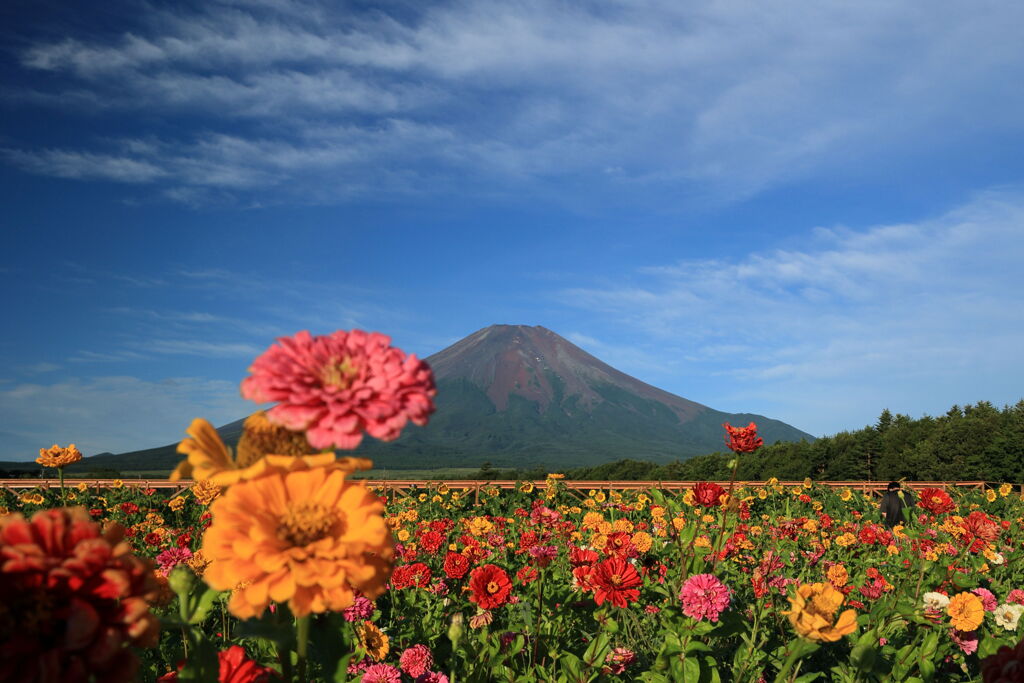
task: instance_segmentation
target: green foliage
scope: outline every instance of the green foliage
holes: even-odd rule
[[[738,475],[742,479],[763,480],[773,476],[783,480],[801,480],[807,477],[821,481],[906,479],[922,481],[981,480],[995,482],[1024,482],[1024,401],[1000,410],[987,401],[963,408],[955,406],[943,416],[914,419],[884,410],[876,424],[853,432],[845,432],[813,441],[781,442],[764,446],[755,455],[741,457]],[[581,480],[724,480],[730,477],[729,461],[733,454],[719,452],[661,465],[629,459],[597,466],[573,469],[566,473],[567,478]]]

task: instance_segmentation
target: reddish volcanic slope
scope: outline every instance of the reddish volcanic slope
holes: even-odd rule
[[[580,397],[576,404],[582,408],[589,408],[605,400],[593,387],[603,385],[612,385],[641,398],[657,401],[669,407],[681,422],[689,422],[708,407],[654,387],[613,368],[552,331],[541,326],[493,325],[476,332],[426,359],[439,379],[466,379],[484,390],[499,411],[506,410],[510,394],[515,394],[538,404],[544,413],[559,395]],[[562,387],[552,386],[560,380]],[[552,383],[551,374],[557,379]]]

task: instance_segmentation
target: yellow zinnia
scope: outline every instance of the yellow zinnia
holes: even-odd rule
[[[794,628],[799,635],[810,640],[820,642],[835,642],[856,629],[856,611],[848,608],[836,618],[836,613],[845,601],[845,595],[829,583],[801,584],[794,597],[789,598],[791,609],[786,612]]]
[[[950,599],[946,612],[950,617],[952,626],[961,631],[972,631],[976,629],[982,624],[984,616],[984,607],[980,598],[975,594],[968,592],[961,592]]]
[[[188,458],[179,464],[170,477],[171,482],[184,478],[192,478],[198,481],[209,480],[220,486],[229,486],[241,480],[261,475],[268,466],[266,455],[271,454],[281,457],[307,457],[320,458],[316,462],[329,462],[335,458],[333,453],[314,455],[315,451],[307,444],[303,435],[272,424],[268,421],[264,413],[260,411],[248,417],[244,423],[236,457],[224,443],[212,424],[201,418],[194,419],[186,432],[189,436],[178,445],[177,451]],[[338,462],[348,462],[351,471],[371,468],[372,462],[361,458],[343,458]]]
[[[232,485],[211,507],[213,522],[203,537],[202,550],[211,563],[204,578],[215,590],[228,590],[243,583],[246,587],[231,596],[228,611],[242,619],[261,615],[271,601],[287,602],[295,616],[342,610],[353,604],[355,588],[372,600],[383,592],[389,577],[394,546],[383,517],[384,503],[362,484],[345,480],[351,472],[343,463],[311,464],[313,458],[271,457],[264,474]]]

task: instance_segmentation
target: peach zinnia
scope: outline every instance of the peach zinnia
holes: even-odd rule
[[[309,443],[319,449],[330,448],[355,449],[362,440],[364,432],[384,441],[395,440],[408,421],[424,426],[434,409],[433,398],[436,393],[432,371],[426,363],[391,346],[389,336],[357,330],[349,332],[339,330],[330,335],[313,337],[305,330],[289,338],[281,338],[254,362],[250,369],[252,375],[241,382],[242,396],[258,402],[280,402],[267,412],[269,420],[295,431],[305,431]]]
[[[269,457],[268,470],[261,476],[236,483],[210,507],[214,520],[204,535],[202,550],[211,563],[203,577],[215,590],[235,589],[228,610],[242,619],[261,615],[271,602],[287,602],[295,616],[348,609],[354,602],[356,588],[370,600],[382,594],[390,574],[393,544],[383,518],[384,504],[362,484],[345,480],[351,470],[340,463],[314,464],[314,458]]]
[[[835,642],[856,629],[856,611],[849,608],[836,618],[836,613],[845,601],[845,595],[828,583],[801,584],[794,596],[789,599],[792,608],[786,613],[798,635],[813,641],[824,642]]]

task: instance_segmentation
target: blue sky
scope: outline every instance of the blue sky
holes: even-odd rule
[[[543,324],[627,373],[718,410],[762,413],[820,435],[871,424],[883,408],[917,417],[978,400],[1010,405],[1024,397],[1024,305],[1024,88],[1023,5],[1017,3],[761,2],[325,2],[246,0],[231,2],[87,4],[10,0],[0,11],[0,191],[4,208],[0,260],[5,335],[0,342],[0,459],[30,459],[45,445],[74,442],[87,454],[144,448],[176,441],[193,416],[226,423],[252,410],[237,392],[249,362],[278,336],[359,327],[389,333],[397,347],[425,356],[490,323]]]

